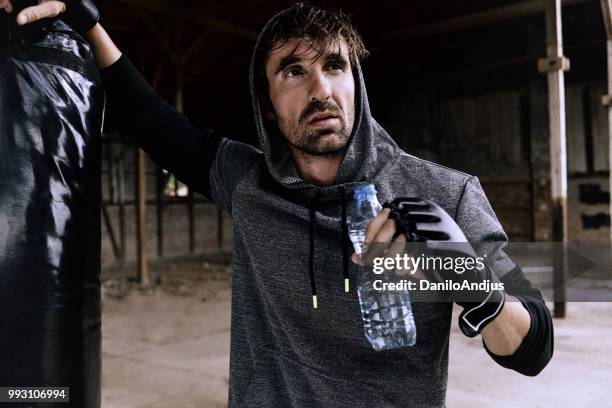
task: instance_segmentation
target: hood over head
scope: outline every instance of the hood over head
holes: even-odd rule
[[[351,62],[353,75],[355,83],[355,115],[353,129],[333,187],[319,188],[301,179],[291,157],[287,143],[280,133],[267,129],[271,122],[267,121],[264,116],[265,112],[261,102],[263,95],[259,95],[258,81],[257,56],[264,36],[282,16],[291,9],[287,9],[280,12],[269,20],[259,34],[251,61],[249,78],[251,95],[257,133],[260,146],[265,156],[267,167],[273,178],[287,188],[300,188],[308,190],[316,190],[323,194],[327,191],[337,190],[340,185],[359,183],[374,183],[383,168],[393,163],[395,157],[399,155],[400,151],[397,145],[382,127],[371,116],[363,75],[359,62]]]

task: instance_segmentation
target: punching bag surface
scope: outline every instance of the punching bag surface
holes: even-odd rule
[[[0,406],[35,407],[91,408],[100,406],[100,212],[100,145],[104,98],[91,50],[83,38],[59,20],[19,27],[14,22],[14,16],[0,11],[0,387],[69,387],[69,403],[23,402]]]

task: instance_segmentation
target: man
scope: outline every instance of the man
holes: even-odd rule
[[[460,228],[470,242],[506,241],[506,237],[476,178],[405,154],[371,116],[359,61],[366,53],[362,41],[344,13],[298,4],[276,15],[264,26],[256,45],[249,73],[257,133],[261,150],[218,136],[213,130],[193,128],[184,117],[157,96],[101,28],[89,2],[48,2],[21,12],[16,20],[22,24],[68,11],[67,23],[81,26],[96,52],[111,110],[131,139],[150,154],[154,161],[229,212],[234,219],[234,245],[229,406],[236,407],[440,407],[445,405],[449,336],[452,307],[450,303],[413,303],[418,339],[413,347],[376,353],[365,340],[357,293],[345,283],[355,282],[359,266],[349,261],[345,206],[356,186],[374,183],[382,202],[401,197],[420,197],[436,204],[452,216],[450,228]],[[492,310],[472,330],[461,328],[470,336],[481,334],[486,351],[500,364],[527,375],[539,374],[553,354],[552,320],[538,290],[533,290],[519,268],[505,256],[490,268],[506,285],[506,294],[500,294]],[[368,225],[367,242],[392,242],[397,226],[387,207]],[[463,303],[464,313],[488,306],[484,300],[482,304]],[[7,8],[7,0],[0,0],[0,7]]]

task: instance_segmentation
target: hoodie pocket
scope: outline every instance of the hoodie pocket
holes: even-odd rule
[[[270,348],[260,348],[260,354],[255,359],[255,375],[250,386],[245,406],[252,407],[331,408],[383,408],[383,395],[382,390],[372,385],[344,378],[338,378],[318,369],[309,366]]]

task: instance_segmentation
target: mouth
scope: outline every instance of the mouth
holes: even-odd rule
[[[308,124],[316,127],[323,126],[329,126],[335,124],[339,119],[339,115],[329,112],[321,112],[313,115],[308,122]]]

